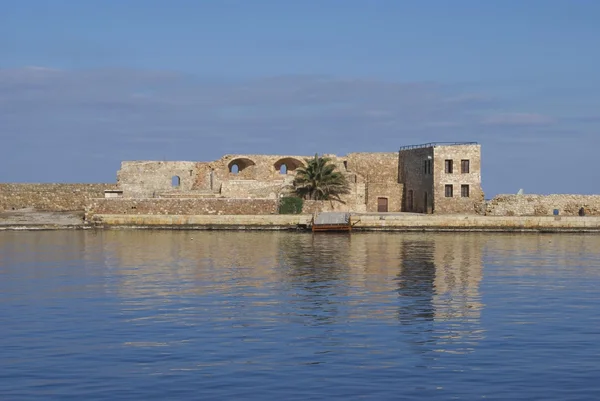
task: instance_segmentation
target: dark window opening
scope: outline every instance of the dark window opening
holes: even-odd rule
[[[193,170],[189,170],[189,172],[190,178],[193,174]]]
[[[284,175],[287,174],[287,166],[284,164],[282,164],[279,171],[280,173],[280,174]]]
[[[466,173],[470,173],[470,161],[468,160],[461,160],[461,173],[466,174]]]
[[[469,197],[469,185],[461,185],[461,197]]]
[[[445,185],[445,197],[453,197],[453,185]]]
[[[423,172],[425,175],[432,174],[432,160],[424,160],[423,163]]]
[[[346,171],[348,170],[348,165],[347,163],[349,162],[345,161],[344,160],[343,164]]]
[[[233,164],[230,169],[230,172],[234,174],[238,174],[239,172],[239,166],[237,164]]]
[[[413,211],[414,205],[414,195],[413,190],[409,190],[408,192],[407,207],[408,211]]]
[[[180,177],[178,176],[173,176],[172,179],[172,187],[179,187],[180,185]]]
[[[445,172],[449,174],[452,174],[453,172],[453,160],[445,160]]]

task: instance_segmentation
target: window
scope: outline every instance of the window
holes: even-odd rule
[[[282,164],[280,167],[280,171],[279,169],[280,174],[284,175],[287,174],[287,168],[286,164]]]
[[[413,194],[413,190],[409,190],[408,192],[407,207],[408,211],[413,211],[413,205],[414,201]]]
[[[470,161],[468,160],[461,160],[461,173],[466,174],[466,173],[470,173]]]
[[[453,185],[449,184],[451,185],[445,185],[445,197],[453,197]]]
[[[461,185],[461,197],[465,197],[468,198],[469,196],[469,185]]]
[[[233,174],[238,174],[240,169],[239,170],[239,166],[236,164],[232,164],[230,168],[230,172]]]
[[[172,179],[172,187],[179,187],[180,185],[180,177],[178,176],[173,176]]]
[[[423,163],[423,172],[425,175],[430,174],[428,175],[432,174],[432,160],[424,160]]]
[[[445,160],[445,172],[449,174],[452,174],[453,172],[453,160]]]

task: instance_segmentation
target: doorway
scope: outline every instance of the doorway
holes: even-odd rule
[[[378,199],[377,197],[377,211],[380,212],[388,212],[388,198],[379,197]]]

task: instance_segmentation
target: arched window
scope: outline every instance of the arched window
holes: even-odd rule
[[[242,157],[231,160],[228,164],[229,173],[236,174],[240,173],[248,168],[255,166],[255,163],[251,160],[247,158]],[[245,177],[249,177],[247,173],[245,173]]]
[[[286,157],[277,161],[274,165],[275,171],[281,174],[287,174],[291,172],[304,165],[302,161],[291,157]]]
[[[173,176],[172,179],[172,187],[179,187],[180,185],[180,177],[178,176]]]

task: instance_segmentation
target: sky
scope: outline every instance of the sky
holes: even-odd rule
[[[527,193],[599,193],[600,173],[596,162],[600,139],[600,1],[592,0],[367,0],[0,0],[0,182],[114,182],[122,160],[215,160],[226,154],[253,153],[310,155],[316,153],[393,152],[406,145],[438,141],[478,141],[482,146],[482,184],[488,198],[500,193],[515,193],[522,188]]]

